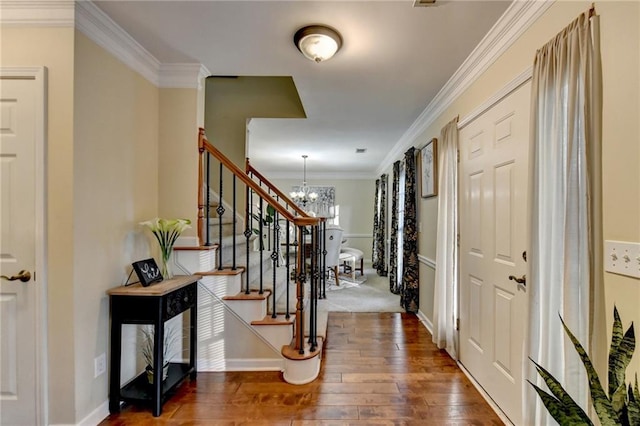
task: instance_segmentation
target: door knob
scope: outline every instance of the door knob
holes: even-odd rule
[[[30,271],[22,270],[17,273],[19,274],[10,277],[4,276],[6,275],[1,275],[0,278],[5,280],[12,281],[19,280],[22,282],[26,282],[30,281],[31,277]]]
[[[526,286],[526,275],[524,275],[520,278],[515,277],[517,276],[511,275],[507,278],[509,278],[509,280],[513,280],[520,284],[524,286]]]

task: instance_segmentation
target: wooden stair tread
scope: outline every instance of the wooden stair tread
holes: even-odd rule
[[[282,347],[281,354],[286,358],[292,360],[306,360],[311,359],[321,354],[322,350],[323,342],[321,338],[318,338],[318,346],[315,351],[309,351],[309,344],[305,343],[305,354],[300,354],[298,350],[293,348],[294,347],[290,345],[286,345]]]
[[[259,325],[292,325],[295,319],[295,315],[290,315],[290,319],[286,319],[285,315],[278,315],[273,319],[271,315],[267,315],[264,319],[252,321],[251,325],[261,326]]]
[[[173,247],[173,250],[184,251],[195,251],[199,250],[203,251],[208,250],[213,250],[218,248],[218,244],[212,244],[214,245],[206,246],[181,246]]]
[[[245,271],[245,267],[239,265],[234,271],[229,265],[220,270],[216,269],[209,271],[198,272],[197,275],[208,276],[215,276],[222,275],[226,276],[239,275]]]
[[[226,300],[264,300],[268,298],[272,291],[265,289],[261,295],[258,291],[252,291],[248,294],[241,292],[235,295],[229,296],[225,296],[221,299]]]

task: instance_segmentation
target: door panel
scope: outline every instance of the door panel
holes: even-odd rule
[[[522,276],[526,271],[526,265],[519,254],[526,250],[526,211],[529,102],[530,84],[525,84],[471,122],[460,131],[460,361],[515,424],[520,424],[522,416],[522,362],[527,302],[526,289],[509,280],[509,275]]]
[[[36,377],[38,356],[36,311],[37,289],[35,282],[36,256],[35,173],[36,111],[38,100],[38,90],[35,78],[6,78],[4,74],[0,79],[0,208],[0,274],[11,278],[23,270],[29,271],[32,277],[28,282],[0,280],[0,410],[3,424],[20,425],[35,425],[39,423],[39,401]]]

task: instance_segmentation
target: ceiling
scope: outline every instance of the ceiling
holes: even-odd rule
[[[302,169],[302,154],[308,154],[307,176],[373,177],[385,158],[434,97],[508,7],[511,1],[455,0],[440,0],[433,7],[413,7],[413,0],[371,1],[125,1],[95,1],[95,4],[108,15],[162,63],[201,63],[214,75],[275,76],[292,76],[308,119],[253,119],[250,126],[249,156],[253,165],[270,178],[300,177]],[[293,45],[293,34],[302,26],[319,23],[329,25],[342,33],[343,47],[331,60],[317,64],[305,58]],[[355,154],[356,148],[366,148],[365,154]]]

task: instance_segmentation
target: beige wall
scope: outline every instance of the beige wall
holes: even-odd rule
[[[48,266],[46,277],[48,292],[48,344],[50,372],[49,383],[49,417],[52,423],[74,423],[74,398],[69,398],[74,392],[75,371],[74,336],[75,326],[73,309],[68,308],[74,304],[74,227],[73,197],[74,193],[73,166],[74,156],[73,114],[74,110],[73,87],[74,72],[73,57],[74,30],[69,28],[2,28],[0,34],[1,66],[46,66],[48,71],[47,127],[47,182]]]
[[[601,18],[601,39],[602,47],[604,103],[603,122],[603,144],[604,238],[640,242],[640,145],[640,131],[638,121],[640,114],[640,92],[638,80],[640,73],[640,4],[636,2],[605,1],[596,3],[596,9]],[[591,2],[557,2],[466,91],[413,142],[416,147],[433,137],[439,137],[441,128],[456,115],[465,116],[532,64],[535,51],[571,22],[582,12],[589,9]],[[605,291],[607,322],[607,329],[610,328],[613,304],[617,304],[624,323],[640,323],[640,282],[636,279],[605,273]],[[420,254],[431,258],[435,251],[435,234],[437,215],[437,202],[430,199],[420,201],[420,213],[422,228],[420,239]],[[422,305],[424,291],[433,292],[432,288],[424,288],[423,273],[429,273],[421,266],[421,310],[430,309]],[[636,353],[629,372],[640,372],[640,355]]]
[[[199,101],[202,92],[195,89],[160,89],[159,130],[159,154],[158,158],[159,170],[159,216],[167,218],[184,218],[192,221],[192,228],[184,232],[185,236],[195,236],[197,232],[198,194],[198,117],[203,114]]]
[[[375,190],[375,179],[315,179],[307,176],[307,184],[313,186],[336,186],[336,205],[340,205],[340,225],[344,230],[344,234],[348,240],[346,245],[363,250],[365,262],[371,262],[372,246],[373,210]],[[301,179],[276,179],[270,180],[287,195],[294,186],[299,186],[301,182]]]
[[[94,358],[109,350],[109,301],[105,291],[126,281],[132,262],[150,256],[149,237],[138,224],[158,215],[158,128],[159,90],[138,74],[127,67],[78,31],[75,37],[74,86],[73,213],[74,221],[74,323],[83,325],[76,328],[74,337],[76,421],[85,417],[108,398],[108,378],[106,374],[94,379]],[[125,365],[135,358],[135,353],[123,353]]]

